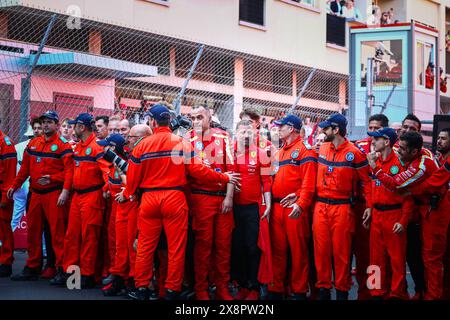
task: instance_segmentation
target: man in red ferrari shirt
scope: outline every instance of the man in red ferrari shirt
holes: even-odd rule
[[[232,249],[233,253],[232,266],[232,274],[239,284],[240,289],[237,299],[254,300],[259,299],[258,271],[260,263],[260,249],[258,248],[259,224],[259,220],[267,218],[271,209],[271,191],[270,160],[264,150],[255,145],[255,132],[250,121],[242,120],[237,125],[237,143],[235,153],[235,159],[236,173],[241,173],[241,191],[235,195],[234,202],[234,210],[235,228],[233,232],[233,238]],[[260,209],[262,193],[266,204],[265,211],[260,219]]]

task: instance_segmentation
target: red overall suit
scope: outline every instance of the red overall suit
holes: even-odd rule
[[[351,279],[350,274],[352,241],[355,231],[355,215],[351,206],[355,186],[359,180],[363,183],[363,193],[366,200],[366,205],[370,208],[371,181],[369,177],[369,168],[367,160],[364,154],[348,140],[336,148],[333,143],[324,143],[319,150],[317,184],[317,198],[313,218],[313,232],[316,268],[318,280],[316,287],[321,288],[332,289],[332,261],[334,261],[334,274],[336,290],[348,292],[351,286]]]
[[[110,164],[103,159],[103,148],[96,143],[96,138],[93,132],[86,141],[80,141],[75,148],[73,160],[75,165],[73,179],[73,187],[74,193],[70,209],[68,229],[65,237],[64,246],[64,270],[66,271],[69,266],[74,265],[79,265],[83,276],[93,276],[95,273],[95,268],[101,229],[103,222],[103,218],[105,203],[103,196],[103,192],[107,190],[108,173]]]
[[[354,211],[355,213],[355,232],[353,244],[353,249],[355,257],[356,267],[356,277],[358,284],[358,300],[366,300],[370,298],[370,294],[366,285],[367,279],[367,271],[370,261],[370,250],[369,246],[370,240],[370,234],[368,230],[363,227],[362,220],[364,212],[367,207],[363,195],[362,197],[363,192],[361,184],[356,185],[356,195]],[[355,144],[365,155],[369,154],[372,140],[370,136],[366,138],[355,142]]]
[[[269,285],[269,290],[278,293],[285,293],[285,284],[288,248],[290,249],[292,264],[290,282],[291,289],[295,294],[307,293],[308,289],[309,263],[310,215],[310,209],[315,192],[317,169],[317,155],[313,149],[299,137],[291,143],[282,147],[275,155],[274,168],[274,178],[272,187],[273,205],[270,221],[270,227],[272,251],[273,276],[274,278],[273,285]],[[288,218],[293,208],[283,208],[279,202],[292,192],[298,196],[297,204],[301,207],[301,216],[296,219]]]
[[[187,181],[187,175],[205,183],[226,185],[229,181],[228,176],[213,171],[202,165],[200,160],[192,158],[193,152],[189,143],[182,138],[174,135],[168,127],[159,127],[154,129],[154,134],[146,138],[134,149],[131,157],[127,174],[127,187],[124,194],[127,198],[135,194],[138,188],[143,192],[138,217],[138,244],[135,267],[135,283],[137,288],[148,286],[153,276],[153,267],[154,255],[163,228],[167,237],[168,247],[168,270],[164,288],[175,291],[180,291],[182,286],[188,223],[188,208],[183,191]]]
[[[230,276],[230,262],[232,238],[234,223],[233,212],[222,213],[222,204],[226,195],[227,185],[208,186],[198,181],[190,180],[191,194],[190,198],[192,218],[192,227],[195,235],[194,254],[195,289],[197,297],[205,296],[208,289],[208,273],[212,270],[217,288],[216,295],[218,300],[227,295]],[[221,129],[211,128],[208,133],[200,138],[192,131],[190,140],[193,149],[200,157],[205,165],[218,172],[227,172],[234,171],[232,147],[227,133]]]
[[[379,266],[381,273],[381,288],[371,290],[370,293],[374,296],[384,297],[389,294],[388,298],[409,299],[406,288],[406,250],[407,238],[406,229],[415,206],[412,197],[404,197],[396,192],[396,189],[387,189],[379,180],[374,179],[372,185],[372,200],[373,204],[372,215],[372,219],[370,231],[370,265]],[[386,159],[378,159],[377,164],[384,172],[388,172],[392,176],[405,170],[397,155],[392,151]],[[404,228],[405,231],[400,234],[395,234],[392,229],[396,223],[400,223]],[[387,264],[389,260],[389,267]]]
[[[59,197],[62,189],[71,190],[73,177],[73,151],[71,145],[57,133],[47,140],[42,136],[35,138],[30,141],[24,154],[22,164],[17,176],[12,187],[15,190],[19,189],[29,176],[30,182],[31,197],[29,207],[27,213],[27,242],[28,258],[26,264],[29,268],[40,268],[42,251],[42,239],[44,215],[49,223],[53,249],[55,253],[56,260],[55,267],[61,267],[63,263],[64,241],[65,234],[67,227],[67,206],[59,207],[57,203]],[[51,180],[50,184],[43,186],[36,181],[44,175],[49,175]]]
[[[409,164],[407,170],[392,177],[380,168],[373,170],[377,179],[387,187],[391,189],[399,189],[408,188],[412,193],[416,202],[419,206],[420,215],[422,246],[422,254],[424,263],[425,271],[426,290],[424,299],[429,300],[435,300],[441,298],[443,291],[443,259],[446,247],[448,225],[450,220],[450,216],[448,213],[448,208],[450,204],[448,197],[445,196],[448,189],[445,187],[439,192],[442,196],[437,208],[431,210],[430,203],[431,193],[424,193],[420,188],[416,189],[422,182],[427,180],[438,168],[438,166],[427,150],[423,149],[418,157]]]
[[[127,201],[123,203],[116,203],[115,236],[115,255],[114,264],[110,269],[110,274],[118,275],[125,279],[129,277],[134,277],[134,269],[136,254],[133,248],[134,242],[137,236],[137,215],[139,208],[139,201]],[[114,168],[110,173],[109,179],[111,194],[114,198],[117,193],[121,191],[121,187],[125,187],[116,170]]]
[[[0,129],[0,203],[5,206],[0,209],[0,240],[2,244],[0,247],[0,265],[12,265],[13,261],[14,239],[13,233],[11,227],[11,222],[13,210],[13,201],[7,198],[7,191],[12,184],[16,175],[17,156],[14,144],[8,136],[6,136]]]

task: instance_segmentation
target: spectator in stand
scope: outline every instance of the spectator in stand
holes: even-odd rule
[[[434,64],[431,62],[430,62],[427,67],[425,75],[425,87],[428,89],[433,89],[434,87],[434,82],[435,78],[434,71]]]
[[[359,19],[361,16],[359,10],[355,7],[354,2],[354,0],[348,0],[345,2],[345,6],[342,7],[342,16],[348,19]]]
[[[341,14],[341,10],[342,8],[340,4],[340,1],[334,0],[327,0],[326,7],[328,15],[329,14],[335,15],[339,15]]]
[[[448,92],[447,91],[447,76],[443,77],[442,78],[443,72],[442,66],[440,69],[440,91],[444,93]]]

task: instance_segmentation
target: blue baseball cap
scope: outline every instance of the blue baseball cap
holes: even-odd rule
[[[121,134],[111,134],[103,140],[101,140],[97,141],[97,144],[104,147],[109,146],[113,146],[121,150],[123,150],[124,146],[126,145],[126,141],[125,140]]]
[[[46,118],[52,120],[56,121],[54,122],[59,122],[59,117],[56,111],[49,110],[40,116],[40,119]]]
[[[147,116],[148,116],[156,120],[157,121],[165,120],[169,120],[171,116],[171,111],[165,106],[161,104],[157,104],[153,106],[149,109],[149,111],[144,115]]]
[[[395,130],[391,128],[386,127],[373,132],[367,132],[368,135],[372,137],[382,137],[390,140],[391,146],[394,145],[398,138],[398,136]]]
[[[331,127],[336,128],[336,127],[343,131],[345,131],[348,123],[346,117],[341,114],[333,114],[324,121],[319,123],[318,126],[323,129],[324,128]]]
[[[86,126],[88,126],[92,128],[95,123],[93,116],[87,113],[80,113],[75,119],[68,122],[68,124],[73,125],[78,124],[82,124]]]
[[[300,130],[302,127],[302,121],[300,118],[296,116],[291,114],[292,115],[287,115],[287,116],[281,119],[274,121],[274,124],[280,126],[284,125],[288,125],[293,127],[298,130]]]

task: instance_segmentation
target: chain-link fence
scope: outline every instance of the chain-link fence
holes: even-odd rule
[[[199,50],[200,44],[149,32],[82,19],[76,24],[67,16],[58,14],[36,66],[32,67],[40,44],[46,33],[52,13],[10,4],[8,0],[1,0],[0,15],[0,116],[2,120],[1,128],[17,141],[22,139],[30,118],[39,115],[48,109],[58,111],[60,118],[73,117],[82,112],[89,112],[95,115],[109,115],[118,114],[135,122],[142,121],[142,115],[149,106],[161,100],[172,102],[180,91]],[[294,112],[305,118],[310,118],[312,124],[335,112],[342,112],[348,106],[348,76],[228,50],[206,45],[197,66],[181,100],[181,113],[187,114],[195,104],[207,104],[224,127],[232,129],[242,108],[253,107],[260,111],[265,124],[286,114],[300,92],[305,90]],[[27,75],[31,80],[28,84]]]

